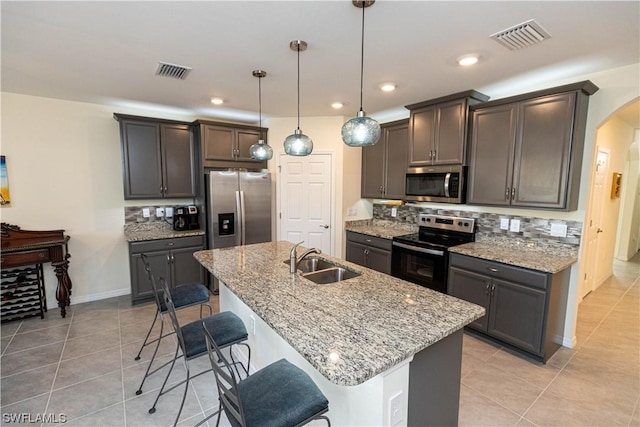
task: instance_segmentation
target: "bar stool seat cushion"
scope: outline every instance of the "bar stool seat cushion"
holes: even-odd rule
[[[208,330],[212,332],[216,343],[219,347],[223,347],[235,342],[239,342],[247,339],[248,334],[244,324],[238,316],[231,312],[226,311],[215,314],[205,319],[200,319],[192,322],[181,327],[181,329],[186,349],[186,358],[208,352],[207,351],[206,343],[202,324],[205,323]]]
[[[313,417],[328,408],[328,401],[310,377],[301,369],[284,359],[281,359],[256,372],[238,383],[238,391],[244,411],[247,426],[294,426]],[[231,423],[235,425],[233,417],[229,417]]]
[[[208,289],[203,283],[188,283],[175,287],[170,290],[172,299],[176,308],[177,309],[186,307],[191,305],[195,305],[205,303],[209,300],[210,294]],[[166,312],[167,308],[165,303],[161,297],[160,300],[160,308],[163,313]]]

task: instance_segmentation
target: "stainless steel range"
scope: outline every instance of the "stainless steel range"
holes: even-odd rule
[[[471,218],[445,216],[430,214],[420,214],[418,218],[419,231],[418,233],[394,237],[392,243],[392,276],[441,292],[446,293],[449,251],[450,247],[475,241],[475,219]]]

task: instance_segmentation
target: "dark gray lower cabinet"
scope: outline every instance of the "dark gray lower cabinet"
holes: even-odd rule
[[[199,262],[193,257],[193,253],[204,249],[204,236],[192,236],[180,238],[155,240],[129,243],[131,286],[131,295],[133,304],[149,301],[153,298],[152,288],[148,280],[140,255],[144,253],[146,255],[156,280],[162,277],[172,286],[195,282],[205,283],[205,273]]]
[[[346,252],[346,260],[386,274],[391,274],[391,252],[392,244],[391,240],[349,231],[347,231]]]
[[[553,274],[536,271],[458,254],[451,253],[448,281],[448,294],[482,306],[486,309],[486,315],[467,326],[510,346],[525,351],[544,363],[560,346],[558,342],[564,334],[564,307],[562,303],[568,289],[569,279],[569,269]]]

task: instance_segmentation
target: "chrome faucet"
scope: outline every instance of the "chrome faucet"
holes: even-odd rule
[[[312,253],[320,254],[321,250],[316,248],[312,248],[305,251],[299,258],[296,253],[297,247],[305,241],[301,241],[294,245],[290,252],[290,273],[294,273],[297,271],[297,267],[298,263],[302,261],[305,257]]]

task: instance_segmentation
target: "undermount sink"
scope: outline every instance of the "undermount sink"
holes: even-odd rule
[[[333,283],[353,278],[360,276],[360,273],[340,267],[331,267],[331,268],[320,270],[314,272],[303,274],[302,276],[318,284],[326,284]]]
[[[297,268],[301,273],[307,273],[325,269],[337,266],[335,264],[323,259],[316,257],[307,257],[298,263]],[[286,260],[284,264],[290,265],[290,260]]]
[[[318,284],[329,284],[353,278],[360,276],[360,273],[345,268],[324,259],[316,257],[307,257],[299,262],[296,269],[301,272],[303,277]],[[284,263],[290,266],[290,260],[285,260]]]

